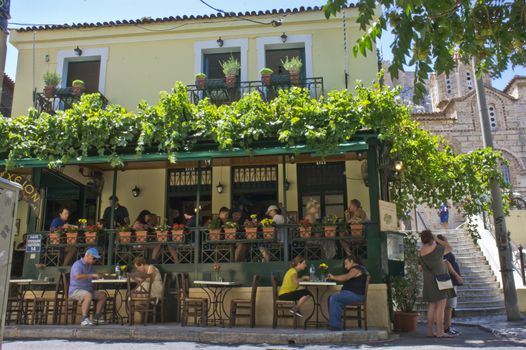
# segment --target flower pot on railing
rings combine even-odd
[[[45,86],[43,91],[46,98],[51,98],[55,95],[56,91],[56,88],[57,87],[49,85],[51,86]]]
[[[52,244],[60,244],[60,234],[58,233],[54,233],[50,232],[48,236],[49,238],[49,243]]]
[[[95,244],[97,240],[97,232],[93,231],[86,231],[84,234],[85,239],[85,243],[88,244]]]
[[[206,75],[202,74],[203,75],[196,75],[195,82],[197,89],[204,90],[206,87]]]
[[[172,241],[179,242],[183,242],[184,240],[184,231],[183,229],[180,229],[176,230],[172,230]]]
[[[237,76],[235,75],[230,74],[225,77],[225,83],[227,88],[234,88],[236,84]]]
[[[129,231],[121,231],[123,232],[118,232],[118,238],[120,243],[126,244],[131,242],[131,232]]]
[[[147,240],[147,231],[136,231],[135,234],[136,238],[136,242],[146,242]]]
[[[293,84],[298,84],[300,80],[300,72],[298,71],[289,71],[290,82]]]
[[[245,230],[245,235],[246,239],[253,240],[257,239],[257,232],[258,228],[256,227],[246,227]]]
[[[303,238],[311,238],[312,234],[311,233],[311,227],[300,227],[299,229],[300,237]]]
[[[276,231],[275,227],[263,227],[263,233],[264,239],[270,240],[275,238],[275,235]]]
[[[224,228],[225,240],[234,240],[236,239],[236,235],[237,229],[235,228]]]
[[[325,225],[324,230],[325,237],[335,237],[336,235],[337,226],[326,226]]]
[[[352,224],[351,226],[350,224],[351,232],[351,236],[356,237],[362,237],[364,234],[364,227],[366,227],[362,224]]]
[[[167,242],[168,238],[168,232],[163,230],[164,231],[156,231],[155,233],[157,242]]]
[[[219,229],[210,229],[208,235],[208,240],[212,241],[216,241],[220,240],[221,230]]]
[[[67,244],[72,245],[76,244],[77,242],[78,237],[78,233],[76,232],[67,232],[66,235],[66,240]]]

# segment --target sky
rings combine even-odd
[[[198,0],[61,0],[11,0],[11,15],[10,28],[21,27],[13,23],[36,24],[58,24],[86,22],[96,22],[127,19],[138,19],[144,17],[152,17],[152,18],[183,15],[211,14],[216,12],[203,4]],[[288,8],[303,6],[322,6],[326,0],[207,0],[206,2],[215,7],[225,11],[233,11],[238,12],[243,11]],[[8,43],[6,65],[5,72],[16,81],[17,50]],[[514,70],[510,69],[504,73],[500,79],[494,80],[494,86],[501,89],[509,82],[514,75],[526,75],[526,68],[520,67]],[[382,37],[380,48],[384,59],[390,59],[391,55],[389,46],[393,37],[388,33]]]

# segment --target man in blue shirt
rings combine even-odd
[[[89,248],[86,252],[83,258],[81,258],[72,265],[70,276],[69,297],[80,302],[82,311],[82,319],[81,326],[90,326],[94,324],[89,318],[88,316],[90,305],[92,300],[96,300],[96,305],[94,318],[95,324],[103,324],[104,320],[101,313],[106,302],[107,295],[103,292],[94,290],[92,280],[99,278],[99,274],[95,273],[93,264],[100,256],[96,248]]]
[[[70,227],[77,227],[69,224],[67,222],[70,214],[69,209],[65,207],[61,207],[58,212],[58,216],[53,219],[50,225],[50,231],[54,231],[60,229]],[[73,260],[76,256],[77,252],[77,248],[72,245],[68,245],[65,249],[66,254],[64,258],[64,262],[63,265],[66,266],[70,265]]]

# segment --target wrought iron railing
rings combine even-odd
[[[312,98],[320,98],[324,93],[323,77],[317,77],[300,79],[297,83],[292,83],[288,76],[277,75],[272,77],[270,84],[265,84],[260,81],[244,81],[238,82],[232,87],[228,87],[224,79],[208,79],[205,86],[201,87],[194,85],[188,85],[188,92],[191,102],[196,104],[199,101],[205,98],[210,98],[213,103],[218,105],[223,104],[228,104],[238,100],[243,96],[254,91],[258,91],[264,101],[269,101],[277,97],[280,90],[289,89],[294,86],[305,88],[310,92]]]
[[[55,114],[57,110],[66,110],[72,108],[73,104],[78,102],[80,99],[80,95],[74,94],[71,92],[69,88],[62,88],[64,89],[59,89],[52,95],[48,97],[43,93],[35,93],[35,107],[38,112],[45,112],[51,114]],[[108,101],[107,99],[103,94],[99,92],[102,103],[103,108],[107,107]]]

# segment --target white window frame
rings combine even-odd
[[[203,71],[203,62],[204,54],[225,53],[233,52],[239,50],[240,54],[240,62],[241,66],[240,73],[240,81],[248,81],[248,39],[223,39],[223,46],[219,47],[216,40],[196,42],[194,45],[195,59],[195,74],[202,73]]]
[[[258,71],[266,67],[266,63],[265,54],[267,49],[278,49],[299,48],[303,47],[305,51],[305,72],[307,77],[313,77],[312,66],[312,35],[308,34],[309,35],[288,35],[285,43],[282,42],[281,36],[277,35],[268,37],[262,37],[256,38],[256,43],[258,66]]]
[[[63,77],[67,77],[68,69],[68,63],[72,62],[93,61],[99,59],[100,61],[99,82],[98,91],[103,94],[105,93],[105,84],[107,67],[107,63],[109,56],[109,48],[82,48],[82,55],[78,56],[74,50],[69,50],[59,51],[57,54],[57,72]],[[67,83],[66,79],[62,79],[60,87],[65,88]]]

